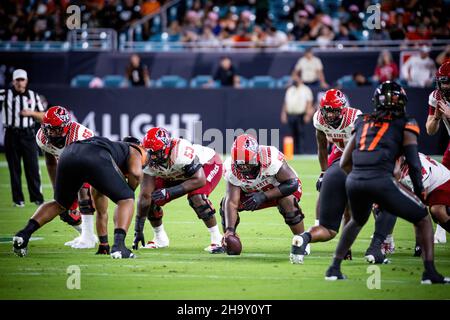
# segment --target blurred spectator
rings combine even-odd
[[[220,82],[221,86],[228,87],[233,87],[238,88],[240,84],[239,83],[239,77],[234,66],[233,66],[232,62],[230,58],[225,56],[221,58],[219,67],[215,73],[213,77],[213,80],[218,81]],[[213,84],[212,81],[208,84],[211,85]]]
[[[268,47],[274,47],[282,49],[286,49],[287,48],[288,40],[288,36],[282,31],[278,30],[274,27],[271,27],[267,29],[267,36],[265,40],[265,45]]]
[[[360,72],[355,72],[352,77],[354,82],[357,87],[364,86],[370,86],[373,84]]]
[[[299,10],[294,19],[295,23],[291,33],[294,41],[306,41],[310,39],[309,34],[311,30],[308,19],[308,13],[304,10]]]
[[[394,80],[398,78],[399,72],[397,64],[393,61],[391,53],[387,50],[383,50],[379,55],[373,79],[381,83],[388,80]]]
[[[320,30],[319,35],[316,40],[320,47],[326,47],[326,45],[330,43],[333,39],[334,40],[335,35],[334,34],[331,27],[327,25],[323,25]]]
[[[142,64],[139,55],[133,53],[130,58],[130,62],[126,70],[126,78],[128,79],[132,86],[144,86],[149,87],[150,83],[149,71],[146,65]]]
[[[152,14],[158,12],[160,8],[160,3],[156,0],[144,0],[141,6],[141,15],[144,16]]]
[[[434,77],[436,70],[434,62],[429,56],[430,47],[422,47],[419,55],[415,55],[409,58],[406,62],[402,70],[405,78],[409,86],[414,87],[430,87],[433,83]]]
[[[281,113],[281,122],[288,125],[294,140],[294,153],[299,154],[304,153],[304,138],[305,124],[309,123],[314,113],[313,102],[313,95],[311,89],[302,82],[301,71],[298,71],[293,74],[293,84],[287,90],[285,94],[284,102]]]
[[[447,45],[444,51],[439,54],[436,58],[436,62],[438,65],[442,65],[445,62],[450,60],[450,45]]]
[[[301,79],[304,84],[308,86],[317,86],[319,85],[323,88],[329,88],[325,78],[323,70],[323,65],[320,59],[314,55],[311,48],[308,48],[305,52],[304,56],[299,59],[294,67],[294,71],[292,75],[292,79],[295,80],[296,74],[301,70]]]
[[[137,4],[135,0],[123,0],[123,4],[118,6],[117,9],[119,13],[118,14],[118,26],[119,31],[125,31],[125,29],[129,27],[132,23],[141,18],[140,8]]]

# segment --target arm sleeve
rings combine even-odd
[[[416,144],[412,144],[410,145],[404,146],[404,152],[405,156],[409,169],[409,175],[411,179],[414,188],[414,192],[417,196],[421,197],[421,193],[423,190],[423,188],[420,159],[418,153],[418,149]]]

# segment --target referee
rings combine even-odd
[[[34,129],[35,121],[41,122],[44,112],[44,108],[38,94],[27,88],[28,80],[26,71],[22,69],[18,69],[13,72],[13,87],[0,90],[0,111],[3,115],[3,126],[5,130],[4,141],[5,152],[10,174],[11,187],[14,206],[19,207],[24,207],[25,203],[21,182],[21,160],[23,157],[26,178],[30,197],[30,201],[38,205],[43,204],[43,196],[41,190],[41,181],[38,160],[38,149],[35,139],[35,133]]]

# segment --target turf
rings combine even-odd
[[[398,221],[395,231],[396,252],[391,257],[392,263],[380,266],[381,274],[381,289],[367,289],[368,265],[363,259],[363,254],[369,243],[373,225],[373,220],[364,228],[353,248],[354,261],[343,262],[343,272],[350,278],[346,281],[328,282],[324,280],[324,274],[331,260],[337,240],[312,245],[312,256],[307,256],[304,265],[293,265],[288,262],[291,234],[276,208],[250,213],[242,213],[238,232],[243,243],[243,252],[241,256],[210,255],[202,249],[209,244],[209,234],[183,197],[165,206],[164,224],[171,241],[169,248],[157,250],[137,250],[138,258],[133,260],[113,260],[106,256],[95,256],[95,249],[79,250],[65,247],[63,243],[77,236],[75,231],[56,218],[33,235],[42,239],[30,242],[28,257],[20,258],[13,255],[10,242],[0,241],[0,299],[295,299],[450,299],[450,286],[430,286],[420,285],[422,266],[421,259],[412,257],[414,242],[414,233],[411,225],[403,221]],[[8,171],[3,154],[0,158],[0,238],[10,237],[24,225],[37,207],[33,204],[27,203],[25,208],[12,208]],[[320,167],[314,158],[306,157],[289,162],[299,174],[303,183],[303,194],[301,205],[306,215],[306,228],[313,225],[316,198],[315,183]],[[435,247],[437,268],[444,274],[450,275],[450,244],[440,244]],[[77,265],[81,271],[80,290],[67,288],[67,267]],[[45,168],[42,164],[43,188],[46,199],[51,199],[52,192]],[[224,192],[223,180],[210,197],[216,208]],[[152,236],[150,225],[146,224],[146,237],[149,241]],[[132,243],[133,225],[127,238],[127,244]],[[112,235],[113,226],[110,218],[109,230]]]

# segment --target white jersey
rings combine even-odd
[[[173,138],[171,148],[172,148],[167,166],[158,165],[156,166],[148,166],[144,168],[143,172],[151,176],[160,177],[169,180],[185,180],[189,178],[185,176],[185,167],[193,163],[194,160],[203,165],[210,161],[214,157],[216,153],[213,149],[196,144],[192,144],[187,140],[179,138]]]
[[[94,136],[94,134],[91,130],[84,126],[76,122],[72,122],[70,125],[68,130],[64,147],[58,148],[53,145],[49,143],[43,132],[41,128],[38,131],[36,135],[36,141],[39,147],[44,151],[51,154],[57,158],[61,155],[65,148],[67,146],[71,144],[76,141],[83,140],[90,138]]]
[[[344,109],[342,121],[338,128],[335,128],[327,124],[320,111],[321,110],[316,111],[313,117],[313,121],[314,127],[318,130],[323,132],[326,136],[329,142],[335,144],[338,149],[342,151],[344,150],[345,146],[351,137],[352,131],[354,127],[354,124],[357,118],[362,112],[358,109],[348,107]]]
[[[230,157],[225,161],[223,175],[225,180],[235,186],[240,187],[243,192],[247,193],[270,190],[280,185],[280,184],[276,179],[276,175],[283,164],[284,156],[278,149],[272,146],[259,146],[259,152],[261,164],[261,169],[259,175],[254,179],[248,180],[241,176],[240,173],[235,170]],[[301,184],[299,184],[299,190],[301,190]]]
[[[444,101],[450,109],[450,103],[443,98],[442,95],[439,90],[434,90],[429,96],[429,102],[428,100],[429,108],[435,109],[438,105],[438,101]],[[450,137],[450,119],[448,118],[442,117],[442,119],[449,135]],[[433,110],[433,115],[435,111],[436,110]]]
[[[437,188],[445,183],[450,180],[450,170],[440,163],[425,155],[419,152],[419,157],[421,162],[422,170],[422,180],[424,187],[427,191],[427,193],[430,193]],[[408,172],[409,170],[406,162],[401,169],[402,173],[401,177],[400,182],[412,190],[413,188],[412,182]]]

